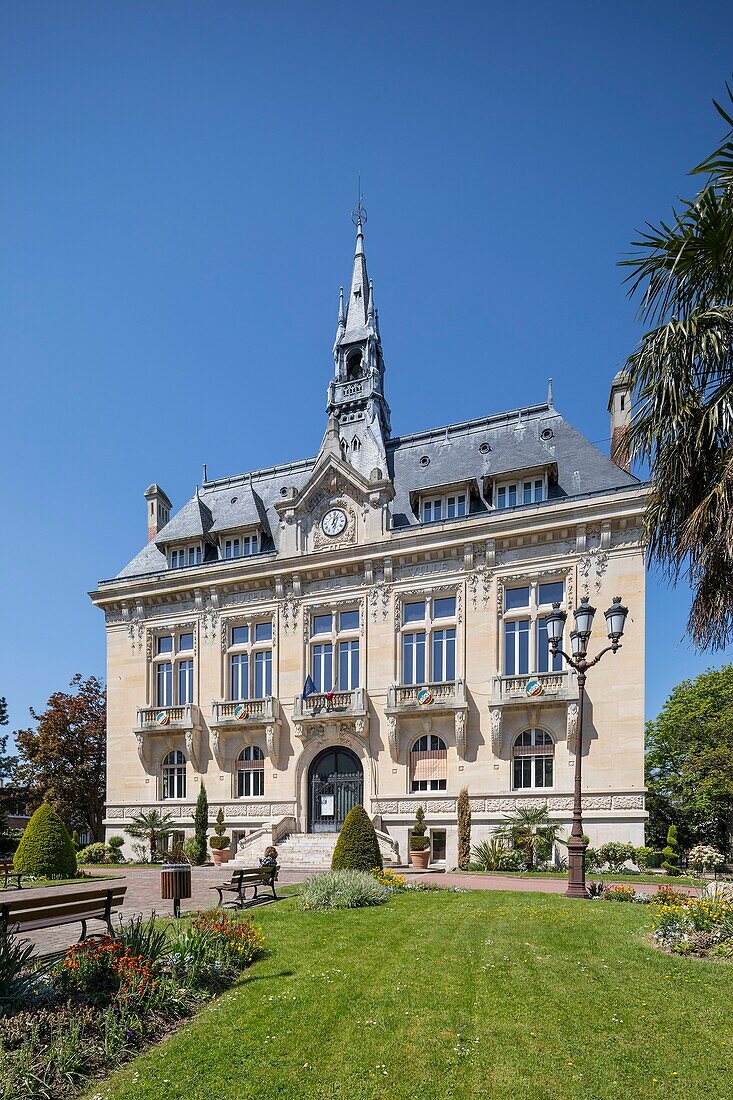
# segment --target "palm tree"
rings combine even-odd
[[[171,815],[167,813],[160,813],[156,808],[146,811],[141,811],[132,817],[130,824],[125,827],[125,832],[133,838],[146,841],[150,844],[151,862],[155,862],[157,853],[162,847],[165,840],[173,833],[175,822]]]
[[[527,870],[532,871],[539,853],[549,846],[550,852],[559,839],[560,826],[549,819],[547,806],[537,807],[522,807],[517,809],[514,815],[503,817],[506,824],[494,832],[495,839],[510,842],[513,847],[524,852],[527,862]]]
[[[694,590],[687,631],[698,648],[721,649],[733,641],[733,117],[718,103],[714,105],[729,128],[718,149],[690,174],[706,176],[706,183],[693,201],[684,201],[670,221],[652,225],[631,245],[637,252],[623,263],[630,267],[630,294],[642,293],[639,318],[650,327],[627,364],[635,390],[636,409],[628,436],[631,452],[650,465],[653,486],[645,517],[650,558],[658,562],[673,584],[683,575]],[[727,86],[728,97],[733,104],[733,92]]]

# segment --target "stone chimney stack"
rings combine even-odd
[[[154,482],[146,490],[144,495],[147,502],[147,525],[148,541],[149,543],[169,521],[172,505],[165,491]]]
[[[613,462],[628,473],[632,472],[628,440],[628,435],[631,419],[631,402],[632,388],[629,372],[623,368],[615,376],[611,385],[608,407],[610,418],[610,454]]]

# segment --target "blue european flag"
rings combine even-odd
[[[310,695],[316,693],[316,686],[311,676],[309,674],[306,678],[302,694],[302,699],[305,700]]]

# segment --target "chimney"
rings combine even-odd
[[[631,402],[632,388],[630,375],[627,370],[622,369],[615,376],[611,385],[608,407],[610,418],[610,453],[612,461],[627,473],[631,473],[631,464],[628,440],[628,433],[631,420]]]
[[[165,491],[154,482],[146,490],[144,495],[147,502],[147,525],[148,541],[149,543],[169,521],[172,505]]]

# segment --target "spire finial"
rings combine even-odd
[[[548,378],[547,404],[550,408],[554,406],[553,391],[553,385],[552,378]]]
[[[358,179],[358,186],[357,205],[352,212],[352,220],[359,230],[367,222],[367,212],[363,204],[363,196],[361,192],[361,178],[359,172]]]
[[[373,289],[373,281],[369,280],[369,295],[368,300],[367,321],[373,328],[375,320],[375,315]]]
[[[343,286],[341,286],[339,296],[339,306],[338,323],[339,327],[345,326],[345,316],[344,303]]]

